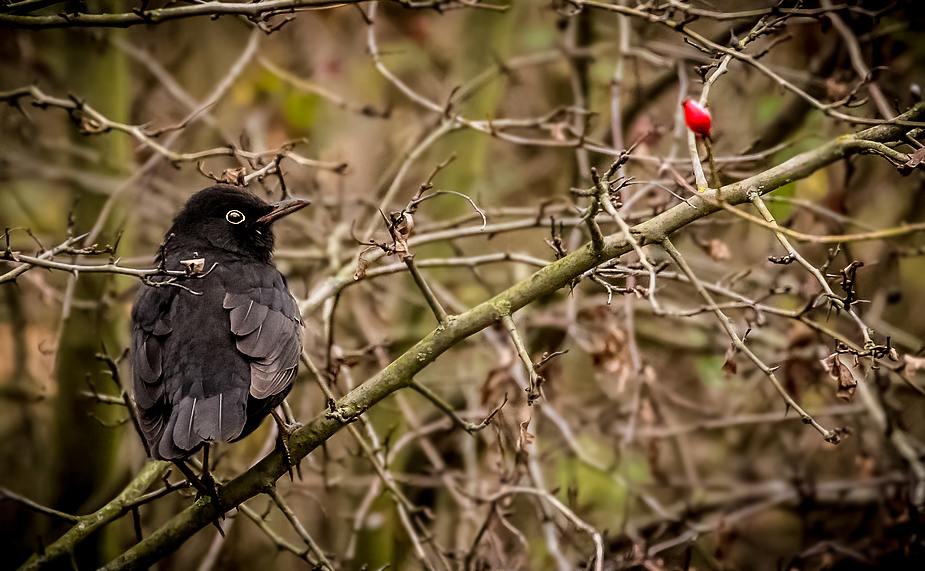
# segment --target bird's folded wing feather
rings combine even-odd
[[[280,275],[281,283],[268,287],[255,287],[225,294],[223,305],[230,313],[231,330],[236,337],[236,344],[239,351],[250,358],[251,374],[250,393],[254,398],[265,399],[286,389],[291,383],[296,372],[301,351],[301,332],[302,324],[296,303]]]
[[[149,446],[155,446],[161,439],[170,410],[165,393],[166,389],[163,372],[163,363],[167,337],[173,330],[170,310],[177,291],[173,288],[158,288],[150,287],[141,291],[133,309],[132,351],[133,391],[139,414],[139,426]]]

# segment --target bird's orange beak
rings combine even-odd
[[[270,224],[276,220],[299,210],[309,205],[312,201],[305,199],[292,199],[275,203],[274,202],[272,211],[256,220],[256,224]]]

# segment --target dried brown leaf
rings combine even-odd
[[[529,419],[520,423],[520,433],[517,442],[517,449],[520,451],[524,451],[532,443],[535,438],[536,437],[527,430],[531,420]]]
[[[245,176],[246,171],[245,167],[241,167],[234,169],[227,169],[222,173],[221,182],[234,185],[242,186],[246,185]]]
[[[837,382],[837,396],[849,402],[856,391],[858,382],[864,379],[864,375],[859,362],[856,357],[842,353],[833,353],[821,362],[823,366],[831,378]]]
[[[615,394],[621,393],[633,371],[632,361],[626,334],[621,326],[620,319],[609,306],[603,305],[580,311],[576,319],[577,329],[576,342],[591,358],[597,372],[616,376]]]
[[[205,260],[204,258],[195,258],[197,259],[181,260],[180,263],[181,265],[185,266],[185,271],[187,275],[192,275],[197,274],[202,272],[204,268]]]
[[[730,346],[725,355],[725,361],[722,367],[723,372],[734,376],[737,372],[737,365],[735,359],[737,352],[734,346]]]
[[[714,261],[719,261],[731,259],[731,253],[729,248],[726,243],[718,239],[712,239],[702,246],[705,253]]]
[[[904,166],[910,169],[913,169],[921,166],[925,160],[925,147],[917,149],[913,154],[907,155],[909,157],[907,161]]]
[[[354,276],[354,281],[359,281],[365,278],[367,274],[367,270],[370,262],[365,258],[365,254],[369,249],[359,252],[357,259],[357,265],[356,270]]]

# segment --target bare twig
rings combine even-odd
[[[307,531],[301,522],[279,492],[275,485],[268,490],[268,494],[276,505],[284,515],[314,555],[317,561],[316,565],[322,569],[330,571],[334,571],[333,567],[326,557],[321,549]]]
[[[728,317],[717,306],[712,297],[691,269],[685,260],[669,239],[662,240],[662,246],[686,276],[716,316],[731,339],[736,349],[747,356],[769,379],[788,407],[796,411],[806,424],[810,425],[820,433],[826,441],[836,444],[840,439],[839,433],[825,428],[818,423],[796,403],[776,377],[773,370],[762,362],[744,343],[739,337]]]

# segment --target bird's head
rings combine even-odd
[[[167,236],[173,234],[167,245],[168,251],[178,248],[215,248],[254,258],[267,263],[271,260],[274,245],[273,222],[308,205],[310,201],[303,199],[294,199],[271,204],[237,186],[217,185],[205,189],[192,196],[175,218]]]

